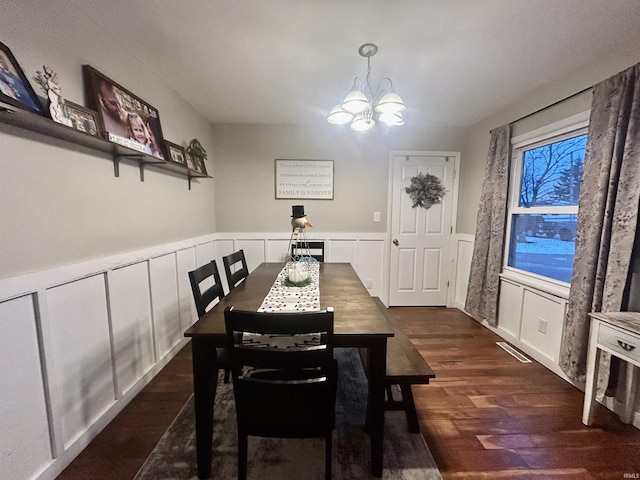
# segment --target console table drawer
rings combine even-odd
[[[640,338],[636,335],[618,330],[601,323],[598,336],[598,343],[603,346],[619,354],[623,357],[629,357],[640,363]]]

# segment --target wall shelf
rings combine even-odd
[[[196,178],[212,178],[208,175],[194,171],[180,164],[169,162],[117,144],[100,137],[93,136],[87,133],[82,132],[39,115],[4,104],[0,104],[0,123],[16,127],[101,152],[109,154],[113,158],[115,176],[119,178],[119,165],[122,160],[130,160],[138,163],[140,171],[140,180],[144,182],[144,170],[147,165],[169,171],[188,178],[189,191],[191,187],[191,179]]]

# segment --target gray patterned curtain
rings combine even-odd
[[[478,214],[473,253],[465,306],[465,311],[475,318],[482,320],[486,319],[494,327],[497,323],[497,315],[499,284],[499,276],[501,269],[505,230],[509,174],[510,125],[504,125],[491,131],[491,138]]]
[[[637,225],[640,194],[640,63],[594,86],[588,139],[580,194],[574,265],[567,314],[560,355],[560,366],[570,379],[584,381],[586,367],[586,358],[590,320],[589,311],[618,311],[622,309],[625,289],[630,275],[632,254]]]

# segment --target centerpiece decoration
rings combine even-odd
[[[291,221],[292,231],[286,257],[287,263],[287,274],[285,278],[285,286],[303,287],[312,283],[312,278],[310,274],[309,263],[316,260],[309,255],[293,255],[293,247],[300,243],[307,244],[307,248],[302,250],[308,252],[308,242],[306,236],[306,227],[314,227],[308,221],[304,212],[304,206],[295,204],[292,208],[292,219]]]

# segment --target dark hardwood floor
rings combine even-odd
[[[596,408],[594,427],[585,427],[581,422],[583,393],[537,363],[521,363],[496,345],[500,338],[456,309],[404,307],[389,309],[389,314],[409,335],[437,375],[430,385],[414,386],[414,394],[423,434],[445,480],[454,479],[613,479],[636,478],[640,475],[640,431],[619,422],[618,418],[603,407]],[[163,370],[76,459],[57,479],[62,480],[131,480],[148,455],[189,397],[192,391],[190,346],[188,344]]]

